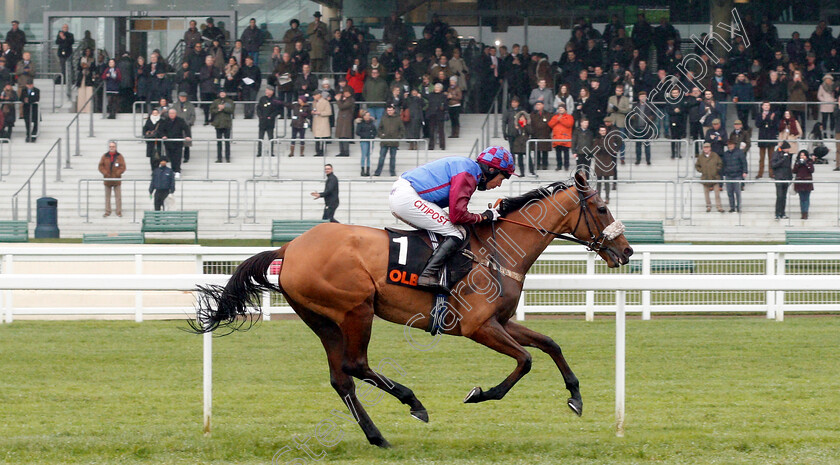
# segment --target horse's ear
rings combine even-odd
[[[577,170],[575,173],[574,180],[576,188],[580,191],[588,190],[588,181],[585,170]]]

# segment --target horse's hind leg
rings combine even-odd
[[[548,336],[538,333],[514,322],[507,321],[504,326],[505,330],[518,342],[524,346],[534,347],[546,353],[554,360],[564,379],[566,387],[569,391],[571,395],[567,402],[568,405],[578,416],[582,415],[582,401],[579,389],[579,382],[564,358],[560,346]]]
[[[420,401],[415,396],[412,390],[376,372],[370,368],[367,355],[367,351],[372,329],[373,311],[368,304],[363,304],[346,314],[345,318],[342,323],[341,328],[344,338],[345,359],[344,372],[378,388],[394,397],[404,404],[410,406],[410,414],[415,418],[427,423],[429,419],[427,411]]]
[[[300,317],[319,337],[326,351],[330,372],[330,383],[348,408],[355,421],[359,424],[369,442],[374,445],[386,448],[390,446],[368,415],[356,395],[355,384],[351,376],[342,369],[344,362],[344,345],[342,331],[336,323],[329,319],[302,307],[298,304],[290,301],[290,303]]]
[[[485,392],[478,387],[473,388],[463,401],[466,403],[475,403],[490,400],[501,400],[513,386],[526,374],[531,370],[531,356],[515,339],[508,334],[495,318],[491,318],[470,336],[470,339],[517,360],[517,367],[507,378],[498,385]]]

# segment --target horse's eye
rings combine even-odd
[[[605,206],[599,206],[598,208],[598,212],[601,214],[606,214],[607,212],[607,207]]]

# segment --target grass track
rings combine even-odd
[[[579,419],[564,405],[567,394],[555,366],[546,355],[534,351],[533,370],[501,401],[466,406],[460,402],[472,386],[493,387],[513,369],[513,361],[462,338],[445,338],[430,352],[415,351],[404,339],[401,327],[377,321],[370,353],[372,365],[389,356],[406,371],[385,370],[413,390],[430,411],[431,422],[425,425],[409,417],[407,408],[388,396],[367,410],[394,449],[380,450],[368,445],[357,426],[349,424],[340,444],[325,449],[310,441],[316,451],[326,450],[322,463],[357,464],[620,464],[653,463],[682,464],[838,464],[840,458],[840,321],[837,317],[792,317],[781,323],[755,318],[666,319],[628,322],[627,438],[614,437],[614,325],[612,321],[534,320],[527,325],[556,338],[581,381],[585,415]],[[342,406],[329,384],[325,359],[318,339],[298,320],[263,323],[250,332],[215,340],[214,427],[212,438],[201,435],[201,338],[178,331],[183,322],[18,322],[0,328],[0,463],[194,464],[213,463],[269,464],[275,451],[315,432],[317,424]]]

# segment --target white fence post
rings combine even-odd
[[[594,321],[595,290],[587,290],[585,293],[585,321]],[[595,274],[595,252],[588,252],[586,256],[586,275],[591,276]]]
[[[784,321],[785,291],[776,291],[776,299],[774,307],[775,313],[775,319],[778,323]],[[786,274],[786,257],[784,252],[780,252],[778,255],[776,271],[776,275],[782,276]]]
[[[520,294],[516,310],[516,317],[518,321],[525,321],[525,293],[524,288],[520,293]]]
[[[12,290],[10,289],[4,291],[5,299],[4,297],[5,313],[5,321],[8,325],[13,322],[13,305]],[[5,274],[13,274],[13,255],[10,253],[5,255],[4,259],[3,272]]]
[[[616,391],[615,395],[616,437],[624,437],[625,401],[625,309],[626,291],[620,290],[616,292],[616,356],[615,387]]]
[[[651,290],[642,290],[642,320],[650,320],[651,316]],[[651,274],[651,256],[650,252],[643,252],[642,269],[642,275],[646,276]]]
[[[143,291],[135,291],[135,322],[143,322]],[[139,275],[143,274],[143,255],[138,253],[139,254],[135,254],[135,273]]]
[[[203,426],[204,435],[210,435],[211,429],[212,390],[212,333],[208,332],[203,334]]]
[[[774,312],[775,300],[775,291],[771,291],[767,290],[766,293],[766,302],[767,306],[766,319],[773,319],[775,316]],[[766,260],[766,275],[771,276],[775,274],[776,264],[776,252],[768,252]]]

